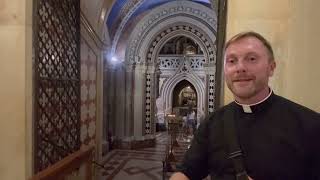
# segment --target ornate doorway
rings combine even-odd
[[[191,109],[195,111],[196,113],[197,109],[197,94],[195,88],[191,83],[186,80],[181,80],[176,86],[173,91],[173,93],[172,106],[174,114],[181,116],[186,116],[189,110]]]

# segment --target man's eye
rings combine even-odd
[[[234,59],[228,59],[227,62],[232,64],[236,61]]]
[[[255,61],[256,59],[256,57],[249,57],[250,62],[251,61]]]

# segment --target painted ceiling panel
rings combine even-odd
[[[108,17],[107,22],[107,26],[110,31],[111,35],[115,33],[112,31],[116,31],[117,27],[115,27],[121,23],[117,21],[121,21],[130,10],[131,9],[124,10],[122,10],[126,8],[126,4],[131,6],[129,8],[134,6],[131,4],[135,4],[141,1],[143,1],[139,8],[136,9],[134,13],[133,12],[130,18],[130,19],[144,12],[152,9],[165,3],[173,1],[174,0],[116,0]],[[189,0],[191,1],[199,3],[204,5],[208,7],[210,7],[210,0]]]
[[[110,28],[116,19],[120,12],[122,8],[126,3],[127,1],[131,1],[129,0],[116,0],[112,8],[107,20],[107,26]]]

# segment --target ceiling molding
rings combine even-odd
[[[84,28],[88,33],[90,37],[94,42],[98,48],[103,49],[105,49],[110,45],[108,44],[101,39],[100,37],[89,22],[87,18],[85,16],[83,12],[81,10],[80,15],[80,21]]]

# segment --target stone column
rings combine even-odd
[[[125,82],[125,117],[124,128],[124,132],[126,139],[130,139],[130,137],[132,137],[134,133],[133,132],[134,119],[133,114],[133,88],[134,82],[133,84],[134,78],[134,66],[130,64],[126,67]]]
[[[104,156],[109,148],[108,139],[108,123],[109,119],[108,115],[108,111],[107,109],[109,108],[108,105],[109,98],[108,93],[108,82],[107,78],[109,78],[109,75],[107,69],[104,68],[103,71],[103,111],[103,125],[102,132],[103,130],[102,151],[102,156]]]
[[[115,74],[115,90],[114,95],[115,95],[114,99],[115,115],[115,134],[117,138],[122,139],[123,139],[125,135],[124,131],[125,133],[124,125],[125,127],[125,92],[125,70],[122,63],[117,65],[117,70]]]
[[[136,64],[135,67],[134,76],[133,101],[133,107],[134,107],[133,111],[134,125],[133,132],[134,136],[137,140],[141,139],[144,134],[144,127],[143,123],[145,119],[145,72],[146,68],[145,65],[141,64]]]
[[[116,70],[116,69],[114,65],[109,62],[107,62],[107,64],[105,68],[106,80],[105,82],[106,106],[104,110],[105,112],[106,110],[106,124],[107,130],[106,128],[107,138],[107,142],[111,137],[109,136],[115,136],[115,91],[116,83],[115,79],[116,75],[115,76]]]

